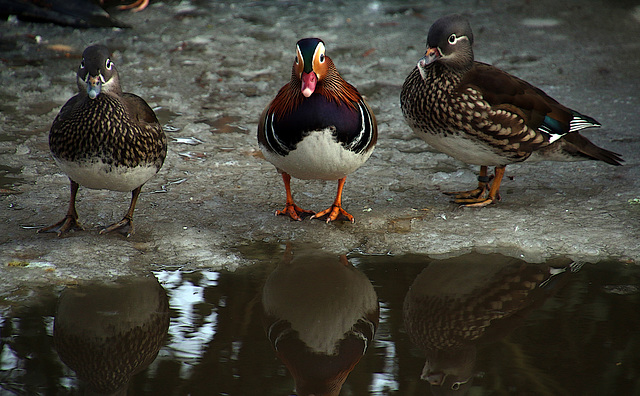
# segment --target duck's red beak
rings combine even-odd
[[[424,56],[419,61],[420,65],[424,67],[425,66],[433,62],[438,59],[442,56],[440,52],[437,47],[432,47],[428,48]]]
[[[301,77],[302,81],[302,94],[306,97],[310,97],[314,92],[316,87],[317,81],[317,77],[314,71],[307,73],[303,72]]]

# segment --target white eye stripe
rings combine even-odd
[[[106,61],[105,66],[107,70],[111,70],[113,66],[113,62],[108,58]]]
[[[304,58],[302,57],[302,53],[298,45],[296,48],[297,55],[295,60],[295,64],[298,65],[302,64],[303,66],[304,64]]]
[[[454,45],[459,41],[464,39],[468,39],[467,36],[458,36],[454,33],[450,35],[447,40],[449,44]]]
[[[323,43],[321,41],[317,46],[314,53],[314,59],[319,59],[317,60],[321,63],[324,63],[325,59],[325,47]]]

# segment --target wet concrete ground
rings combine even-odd
[[[638,88],[640,84],[640,54],[638,9],[625,2],[489,2],[256,2],[160,1],[139,13],[116,13],[117,17],[134,28],[83,30],[11,20],[0,22],[2,49],[0,67],[0,176],[2,184],[0,219],[0,260],[5,293],[27,283],[106,277],[152,268],[231,268],[252,262],[240,251],[258,243],[318,243],[333,253],[458,255],[471,251],[500,253],[534,262],[558,256],[593,262],[608,258],[633,263],[640,259],[640,189]],[[621,154],[627,162],[621,168],[593,162],[510,165],[501,191],[502,203],[481,209],[458,209],[440,192],[475,186],[477,170],[434,151],[413,135],[403,119],[399,104],[400,85],[423,53],[428,27],[439,17],[453,11],[467,14],[474,30],[476,59],[498,66],[538,86],[563,103],[600,121],[604,127],[583,132],[595,143]],[[375,152],[363,167],[348,178],[342,203],[356,218],[356,223],[293,222],[272,214],[284,205],[284,187],[273,166],[261,158],[255,137],[258,115],[289,77],[296,39],[307,36],[321,36],[340,73],[364,93],[378,118],[380,138]],[[136,233],[127,240],[119,235],[98,235],[99,228],[121,218],[129,203],[130,194],[81,189],[77,208],[86,230],[63,237],[36,234],[35,229],[54,223],[64,216],[69,196],[68,179],[57,169],[47,150],[48,128],[61,107],[75,92],[75,73],[83,48],[98,41],[111,47],[124,89],[144,97],[157,112],[169,138],[169,155],[160,173],[145,185],[135,213]],[[329,207],[335,195],[336,182],[293,180],[293,192],[301,207],[319,210]]]

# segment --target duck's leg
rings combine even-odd
[[[275,215],[283,215],[288,216],[294,220],[301,221],[303,217],[316,214],[310,210],[305,210],[297,206],[295,203],[292,195],[290,186],[291,176],[285,172],[282,172],[282,176],[285,187],[286,193],[286,202],[285,206],[283,210],[277,210]]]
[[[60,236],[72,229],[75,230],[83,230],[83,228],[78,221],[78,215],[75,207],[76,197],[79,187],[78,183],[70,179],[70,197],[68,211],[64,219],[55,224],[38,230],[37,233],[54,232]]]
[[[484,198],[488,191],[489,182],[491,181],[491,177],[488,174],[488,166],[480,166],[480,173],[478,177],[478,186],[476,189],[467,191],[445,192],[443,193],[445,194],[454,196],[456,202],[460,199],[477,199]]]
[[[461,199],[456,199],[455,202],[461,204],[466,207],[483,207],[495,202],[499,201],[499,190],[501,182],[505,172],[506,166],[496,166],[494,178],[491,184],[488,194],[486,198],[481,196],[477,198]]]
[[[335,200],[331,207],[323,211],[317,213],[310,218],[315,218],[319,219],[322,217],[326,216],[326,222],[334,221],[338,219],[344,219],[348,220],[353,223],[355,222],[354,217],[344,210],[341,205],[341,198],[346,178],[346,176],[338,180],[338,186],[337,195]]]
[[[132,191],[132,195],[130,205],[128,210],[123,219],[118,222],[111,225],[101,230],[100,233],[101,234],[107,233],[116,230],[120,233],[128,237],[133,234],[134,230],[133,219],[133,215],[139,194],[140,194],[142,185]]]

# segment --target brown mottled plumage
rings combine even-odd
[[[569,274],[578,270],[582,266],[577,264],[561,264],[551,267],[526,263],[520,260],[498,255],[481,255],[473,254],[430,264],[417,276],[406,295],[403,307],[404,328],[412,343],[427,355],[421,378],[436,387],[433,394],[448,394],[448,390],[464,394],[464,389],[470,387],[477,370],[475,366],[478,350],[478,346],[499,340],[518,327],[531,311],[539,307],[545,300],[563,287],[570,278]]]
[[[169,303],[166,292],[153,275],[143,277],[125,278],[110,283],[92,282],[68,287],[61,293],[56,310],[53,333],[53,342],[60,359],[73,370],[89,392],[79,394],[125,395],[132,376],[145,369],[156,359],[158,352],[165,342],[170,322]]]
[[[120,86],[118,73],[107,48],[100,44],[86,48],[77,75],[78,93],[65,104],[54,121],[50,131],[49,142],[51,152],[58,165],[69,177],[71,185],[71,195],[67,214],[63,220],[51,226],[43,228],[38,232],[55,232],[60,235],[72,229],[81,229],[75,207],[76,193],[80,185],[90,188],[132,192],[131,204],[128,211],[122,220],[103,229],[101,233],[117,230],[129,235],[133,232],[133,214],[141,186],[158,172],[166,158],[167,146],[166,137],[153,111],[142,98],[130,93],[123,93]]]
[[[450,15],[437,20],[429,31],[426,54],[406,79],[402,89],[401,102],[403,113],[410,127],[424,140],[435,148],[461,161],[481,166],[478,188],[471,191],[450,193],[456,196],[456,202],[470,206],[481,207],[497,201],[499,188],[506,165],[528,160],[574,161],[588,159],[600,160],[613,165],[620,165],[620,155],[596,146],[576,131],[601,125],[592,118],[581,114],[562,105],[538,88],[493,66],[474,61],[472,48],[473,34],[467,20],[458,15]],[[495,178],[489,187],[488,166],[495,166]]]

